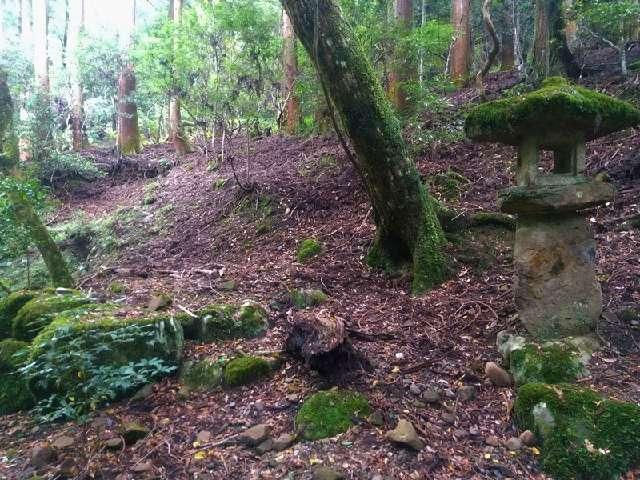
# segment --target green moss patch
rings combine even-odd
[[[196,318],[182,314],[175,316],[184,326],[185,338],[202,342],[210,342],[241,338],[253,338],[263,335],[269,327],[266,310],[255,302],[247,301],[240,306],[224,304],[216,304],[208,306],[196,312]]]
[[[30,344],[11,339],[8,339],[0,342],[0,415],[11,413],[22,410],[25,410],[32,407],[34,403],[34,399],[29,390],[26,382],[18,372],[18,368],[23,365],[26,358],[26,350]],[[20,355],[21,350],[25,352],[25,355]]]
[[[270,375],[271,371],[270,365],[264,358],[248,356],[234,359],[227,363],[224,370],[224,383],[228,386],[238,386],[254,382]]]
[[[520,428],[535,431],[543,441],[541,463],[544,471],[558,480],[613,480],[640,464],[640,406],[603,398],[595,392],[570,385],[551,385],[532,383],[520,388],[514,407],[515,419]]]
[[[197,362],[189,362],[184,365],[180,374],[180,382],[192,390],[211,390],[222,385],[223,379],[223,371],[224,361],[214,361],[205,359]]]
[[[363,395],[351,391],[335,390],[317,392],[307,399],[300,409],[296,417],[296,424],[305,439],[314,440],[331,437],[344,432],[351,426],[354,417],[365,417],[371,413],[371,409],[367,400]]]
[[[583,133],[587,141],[636,125],[640,123],[640,111],[630,104],[597,92],[571,84],[561,77],[554,77],[546,80],[539,89],[530,93],[490,102],[480,105],[472,110],[466,119],[465,128],[466,135],[472,140],[479,141],[500,142],[518,146],[526,136],[538,136],[543,144],[550,142],[545,148],[553,148],[564,142],[571,142],[573,135]]]
[[[83,305],[91,303],[91,299],[77,292],[73,292],[68,294],[45,294],[32,299],[22,306],[14,318],[12,324],[12,329],[13,337],[22,340],[29,341],[36,337],[46,326],[50,324],[58,313],[74,309]]]
[[[296,255],[297,260],[302,263],[305,263],[317,256],[322,252],[322,246],[317,240],[312,238],[308,238],[299,243],[297,250]]]
[[[37,292],[29,291],[18,291],[10,294],[6,297],[0,300],[0,339],[10,337],[12,336],[12,326],[13,320],[20,309],[37,295]]]
[[[510,354],[510,369],[517,385],[535,382],[554,384],[561,383],[570,383],[584,376],[587,372],[582,360],[582,355],[574,346],[563,343],[553,343],[540,346],[535,344],[526,344],[521,348],[513,350]]]
[[[6,373],[14,371],[20,364],[24,363],[29,345],[28,343],[12,339],[7,339],[0,342],[0,373]],[[20,355],[20,352],[24,352],[25,356]]]
[[[301,309],[309,308],[317,306],[325,302],[328,297],[322,290],[316,289],[297,289],[289,292],[289,295],[291,302],[296,308]]]

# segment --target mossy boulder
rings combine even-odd
[[[61,294],[42,294],[30,300],[21,307],[15,316],[12,322],[12,331],[13,337],[20,340],[29,341],[36,337],[44,328],[52,322],[56,315],[62,312],[75,309],[76,308],[93,302],[93,300],[79,292],[71,291],[70,292]]]
[[[269,376],[271,372],[271,367],[268,361],[259,357],[247,356],[233,359],[228,362],[224,369],[224,384],[231,387],[248,384]]]
[[[18,371],[26,359],[26,350],[30,344],[11,339],[8,339],[0,342],[0,415],[12,413],[31,408],[34,404],[34,399],[25,380]],[[20,355],[20,351],[25,351],[25,355]]]
[[[299,309],[311,308],[320,305],[326,301],[328,297],[322,290],[316,289],[297,289],[289,292],[289,297],[292,305]]]
[[[263,335],[268,329],[268,318],[266,310],[260,305],[251,301],[245,301],[242,305],[216,304],[208,306],[196,312],[195,318],[186,314],[180,314],[175,317],[183,325],[185,338],[205,343],[223,340],[242,338],[254,338]]]
[[[297,260],[302,263],[306,263],[318,255],[322,252],[322,246],[317,240],[312,238],[308,238],[299,243],[297,250],[296,255]]]
[[[577,137],[583,136],[587,141],[640,124],[640,111],[628,103],[592,90],[571,84],[561,77],[553,77],[546,80],[539,89],[524,95],[520,95],[482,104],[472,109],[466,120],[465,127],[466,136],[475,141],[499,142],[514,145],[520,145],[525,137],[536,136],[542,148],[553,150],[574,143]]]
[[[534,431],[543,442],[541,461],[543,470],[557,480],[614,480],[640,464],[640,406],[604,398],[593,391],[566,384],[554,385],[531,383],[520,388],[514,407],[515,421],[521,429]]]
[[[28,291],[18,291],[10,294],[6,297],[0,300],[0,339],[7,338],[12,336],[12,324],[15,317],[19,310],[28,302],[37,296],[38,292]]]
[[[510,355],[510,370],[517,385],[535,382],[554,384],[563,383],[571,383],[587,374],[583,356],[577,348],[567,343],[556,342],[542,345],[529,343],[518,349],[512,351]]]
[[[332,437],[347,430],[353,423],[355,417],[366,417],[372,412],[366,397],[358,393],[335,389],[337,390],[322,391],[313,395],[306,400],[300,409],[296,417],[296,426],[306,440],[317,440],[323,438]]]
[[[222,361],[205,359],[194,362],[188,362],[183,365],[180,375],[180,382],[191,390],[211,390],[222,385],[223,381],[224,365]]]

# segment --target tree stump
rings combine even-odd
[[[328,375],[343,371],[351,370],[368,365],[366,359],[354,349],[349,339],[347,330],[343,320],[329,315],[323,311],[313,314],[301,314],[295,321],[285,342],[285,351],[294,357],[302,360],[311,368],[324,375]]]

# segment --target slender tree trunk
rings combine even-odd
[[[80,44],[80,38],[84,29],[85,15],[85,5],[84,0],[72,0],[71,19],[72,26],[71,31],[71,42],[73,54],[70,63],[70,73],[72,88],[73,105],[71,122],[73,150],[77,152],[82,150],[84,146],[83,117],[84,119],[83,100],[83,90],[81,82],[78,60],[78,55]]]
[[[423,85],[425,80],[424,64],[425,58],[425,53],[424,49],[420,49],[419,72],[419,79],[420,85]],[[422,28],[426,25],[427,17],[427,5],[426,0],[421,0],[421,22],[420,24]]]
[[[36,81],[45,92],[49,91],[48,51],[48,0],[33,0],[33,24],[34,46],[34,70]]]
[[[562,0],[562,13],[564,21],[564,35],[567,46],[571,52],[575,52],[577,47],[578,39],[577,41],[578,27],[577,16],[574,10],[574,0]]]
[[[628,69],[627,52],[626,47],[627,39],[622,37],[618,48],[620,53],[621,74],[626,77],[628,74]]]
[[[503,20],[504,29],[501,36],[501,71],[512,71],[515,67],[515,11],[514,0],[509,0],[504,3],[503,8],[504,15]]]
[[[118,140],[117,145],[120,152],[126,155],[139,153],[141,150],[141,146],[138,122],[137,106],[135,100],[136,81],[132,64],[126,64],[120,75],[118,83]]]
[[[343,124],[355,150],[354,162],[370,198],[377,227],[376,239],[368,258],[371,265],[390,269],[408,264],[413,266],[413,291],[422,291],[440,282],[446,273],[442,253],[444,237],[435,213],[435,209],[415,166],[409,157],[398,122],[371,65],[348,24],[342,17],[335,0],[282,0],[283,5],[291,19],[297,36],[309,54],[316,67],[322,84],[342,118]]]
[[[295,91],[296,81],[298,74],[298,65],[296,51],[296,38],[291,21],[285,11],[283,11],[282,22],[283,52],[284,88],[283,95],[286,100],[285,105],[285,131],[291,135],[297,133],[299,127],[300,109],[300,101]]]
[[[470,10],[470,0],[452,0],[452,24],[454,28],[454,41],[451,50],[451,61],[450,68],[452,80],[459,84],[465,84],[468,78],[471,61],[471,33]]]
[[[408,107],[408,99],[405,84],[410,80],[411,74],[411,67],[410,56],[406,51],[402,41],[398,41],[395,45],[392,64],[389,79],[389,95],[394,105],[399,112],[405,112]],[[413,23],[413,0],[394,0],[394,16],[396,24],[402,38],[411,30]]]
[[[169,136],[176,152],[181,155],[188,153],[190,149],[182,128],[180,97],[174,92],[172,92],[169,108]],[[170,4],[172,19],[177,29],[180,24],[182,15],[182,0],[172,0]]]
[[[500,42],[494,25],[491,16],[491,6],[492,0],[484,0],[482,6],[482,13],[484,25],[491,40],[492,46],[485,63],[476,75],[476,87],[483,96],[485,92],[484,80],[500,51]]]

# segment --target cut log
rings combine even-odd
[[[350,370],[368,365],[367,360],[355,350],[351,343],[343,320],[329,315],[325,312],[321,311],[315,315],[307,314],[301,314],[295,321],[285,343],[285,351],[294,357],[302,360],[311,368],[324,375],[329,375]]]

